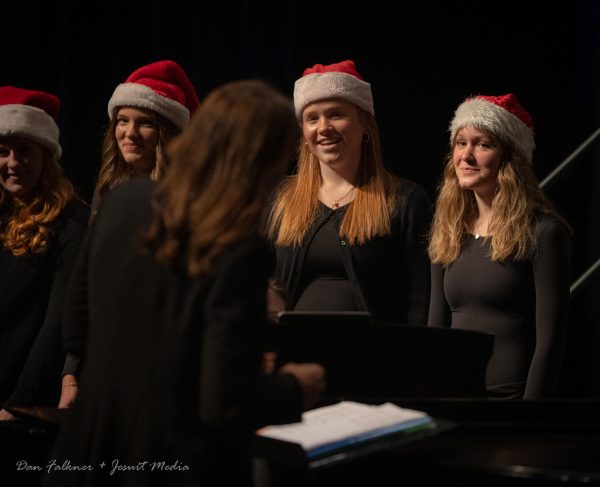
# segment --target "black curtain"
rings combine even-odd
[[[393,6],[386,2],[305,2],[297,0],[278,1],[166,0],[82,2],[42,1],[10,2],[3,15],[3,61],[0,83],[49,90],[62,98],[61,137],[64,151],[63,164],[83,196],[89,200],[100,159],[100,141],[107,122],[106,105],[114,89],[133,69],[152,61],[169,58],[178,61],[189,74],[202,98],[217,85],[236,79],[261,77],[291,96],[294,81],[308,65],[354,59],[362,76],[372,84],[376,115],[381,129],[386,164],[395,172],[423,184],[433,200],[448,142],[447,126],[457,105],[468,95],[514,93],[533,116],[536,134],[535,171],[541,180],[600,125],[600,8],[595,1],[576,0],[560,6],[531,5],[527,2],[420,2]],[[600,256],[600,168],[600,149],[590,151],[567,176],[547,193],[574,228],[574,279]],[[567,364],[561,386],[563,395],[590,395],[600,397],[600,371],[600,340],[599,277],[573,303]]]

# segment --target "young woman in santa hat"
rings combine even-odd
[[[58,98],[48,93],[2,85],[0,89],[0,241],[2,246],[0,253],[0,406],[54,406],[58,398],[62,364],[64,357],[60,340],[60,316],[68,276],[84,235],[88,213],[83,203],[76,198],[73,187],[64,174],[59,162],[61,151],[57,121],[60,103]],[[12,418],[6,410],[1,410],[0,419]]]
[[[105,134],[102,146],[102,161],[92,203],[92,219],[97,213],[101,198],[109,190],[118,184],[136,176],[149,176],[156,181],[163,175],[168,163],[168,159],[165,148],[169,141],[184,129],[199,104],[198,96],[189,78],[180,65],[170,60],[162,60],[143,66],[134,71],[125,82],[118,85],[108,103],[108,113],[110,122]]]
[[[122,83],[117,86],[108,103],[108,113],[110,122],[105,134],[102,147],[102,163],[92,201],[91,220],[94,219],[99,209],[102,197],[111,189],[123,182],[137,176],[147,176],[156,181],[163,176],[168,164],[166,149],[167,144],[186,127],[193,113],[199,105],[198,95],[187,75],[180,65],[170,60],[162,60],[145,65],[137,69]],[[79,358],[68,353],[63,373],[63,385],[59,407],[67,407],[75,400],[77,392],[77,376],[79,368]]]
[[[271,209],[268,224],[268,235],[275,244],[276,258],[275,286],[283,291],[291,309],[310,311],[368,311],[380,322],[425,325],[429,298],[429,263],[426,253],[426,230],[429,224],[430,204],[424,189],[415,183],[392,175],[383,166],[378,128],[375,120],[371,87],[358,73],[352,60],[326,66],[318,64],[304,71],[304,75],[295,82],[294,101],[297,117],[303,131],[296,174],[288,178],[280,187]]]
[[[534,140],[532,118],[511,94],[500,96],[478,96],[468,99],[459,106],[450,125],[451,151],[447,159],[437,201],[429,247],[432,264],[432,288],[429,325],[485,331],[495,334],[494,350],[487,369],[486,383],[490,397],[532,399],[550,397],[554,393],[564,348],[569,298],[570,269],[569,230],[538,186],[532,167]]]

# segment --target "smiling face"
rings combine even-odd
[[[115,136],[118,146],[123,158],[127,164],[131,165],[135,172],[141,174],[149,174],[154,168],[156,160],[156,150],[159,140],[159,130],[157,116],[151,111],[142,109],[127,107],[123,107],[118,110],[116,115]]]
[[[456,133],[452,157],[456,174],[460,187],[464,189],[472,190],[479,196],[486,198],[493,198],[496,188],[499,169],[502,155],[499,141],[489,133],[472,127],[464,127]]]
[[[352,103],[339,99],[332,99],[312,103],[305,108],[302,115],[302,126],[304,138],[311,153],[323,164],[334,166],[339,164],[352,163],[358,164],[360,160],[363,135],[365,130],[357,108]]]
[[[25,197],[34,191],[38,184],[42,173],[43,165],[47,156],[46,150],[39,144],[29,139],[21,137],[0,137],[0,185],[8,192],[16,196]]]

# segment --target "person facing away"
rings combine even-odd
[[[98,212],[102,198],[107,191],[126,180],[138,176],[148,176],[154,180],[160,179],[167,168],[169,161],[166,149],[168,142],[185,128],[189,122],[190,117],[200,104],[195,90],[185,71],[176,62],[169,60],[162,60],[145,65],[135,70],[124,83],[118,85],[108,103],[108,112],[110,123],[105,134],[102,146],[102,163],[93,197],[91,215],[92,221]],[[69,353],[65,361],[59,407],[67,407],[73,403],[77,394],[79,358]]]
[[[380,322],[426,325],[429,296],[429,263],[426,251],[426,230],[429,224],[430,203],[424,189],[413,182],[398,178],[383,167],[379,133],[375,119],[371,87],[359,74],[353,61],[349,60],[325,66],[318,64],[305,70],[303,76],[296,81],[294,91],[295,111],[303,133],[299,153],[297,172],[282,183],[271,207],[267,228],[268,235],[274,243],[276,254],[274,287],[282,290],[292,310],[307,311],[368,311]]]
[[[450,125],[451,151],[447,159],[436,205],[429,246],[431,261],[432,290],[428,325],[490,332],[495,335],[494,349],[487,369],[486,386],[491,398],[522,398],[531,399],[551,397],[554,393],[563,354],[568,316],[570,269],[569,228],[557,214],[539,187],[532,168],[534,141],[532,118],[513,94],[498,96],[475,96],[464,101],[456,111]]]
[[[155,180],[160,179],[168,165],[166,146],[171,139],[182,131],[189,122],[190,117],[199,106],[199,99],[191,81],[181,66],[172,60],[162,60],[142,66],[129,75],[125,82],[117,86],[108,103],[109,125],[105,133],[102,145],[102,161],[92,203],[92,218],[96,215],[102,197],[109,189],[135,176],[148,176]]]
[[[318,364],[287,364],[278,375],[264,376],[260,372],[266,329],[266,290],[274,259],[259,223],[266,199],[283,173],[297,138],[297,126],[290,101],[261,81],[239,81],[214,89],[194,116],[190,125],[170,148],[172,164],[159,184],[143,177],[119,186],[105,196],[102,208],[90,230],[71,283],[64,324],[64,348],[84,358],[79,393],[51,455],[59,464],[94,465],[94,471],[51,472],[46,479],[49,485],[104,485],[106,481],[119,485],[248,485],[251,479],[250,450],[254,429],[268,423],[299,421],[301,409],[315,403],[324,387],[324,371]],[[134,472],[98,467],[103,461],[111,465],[145,465]]]
[[[61,101],[53,95],[45,92],[3,85],[0,89],[0,381],[0,407],[55,405],[58,398],[62,364],[64,360],[60,337],[60,316],[68,274],[74,262],[85,232],[88,211],[84,204],[76,198],[73,186],[65,176],[59,162],[61,151],[57,121]],[[11,419],[12,415],[3,409],[0,413],[0,419]]]

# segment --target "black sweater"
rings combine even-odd
[[[398,203],[392,216],[392,231],[390,235],[376,237],[361,245],[349,245],[344,238],[339,238],[339,246],[347,276],[353,287],[356,302],[374,316],[376,320],[388,323],[426,325],[430,288],[429,262],[426,252],[426,234],[430,219],[430,202],[423,188],[412,181],[401,180]],[[282,247],[275,245],[276,259],[275,281],[287,292],[292,310],[302,291],[299,284],[308,248],[316,232],[330,217],[335,218],[338,232],[345,212],[343,207],[332,216],[328,208],[321,204],[321,210],[306,235],[301,246]]]
[[[61,370],[64,359],[61,343],[60,318],[67,280],[87,227],[88,211],[82,203],[73,200],[57,219],[52,229],[53,234],[46,252],[40,255],[14,257],[7,249],[0,249],[0,403],[4,406],[53,406],[57,404],[61,388]]]

